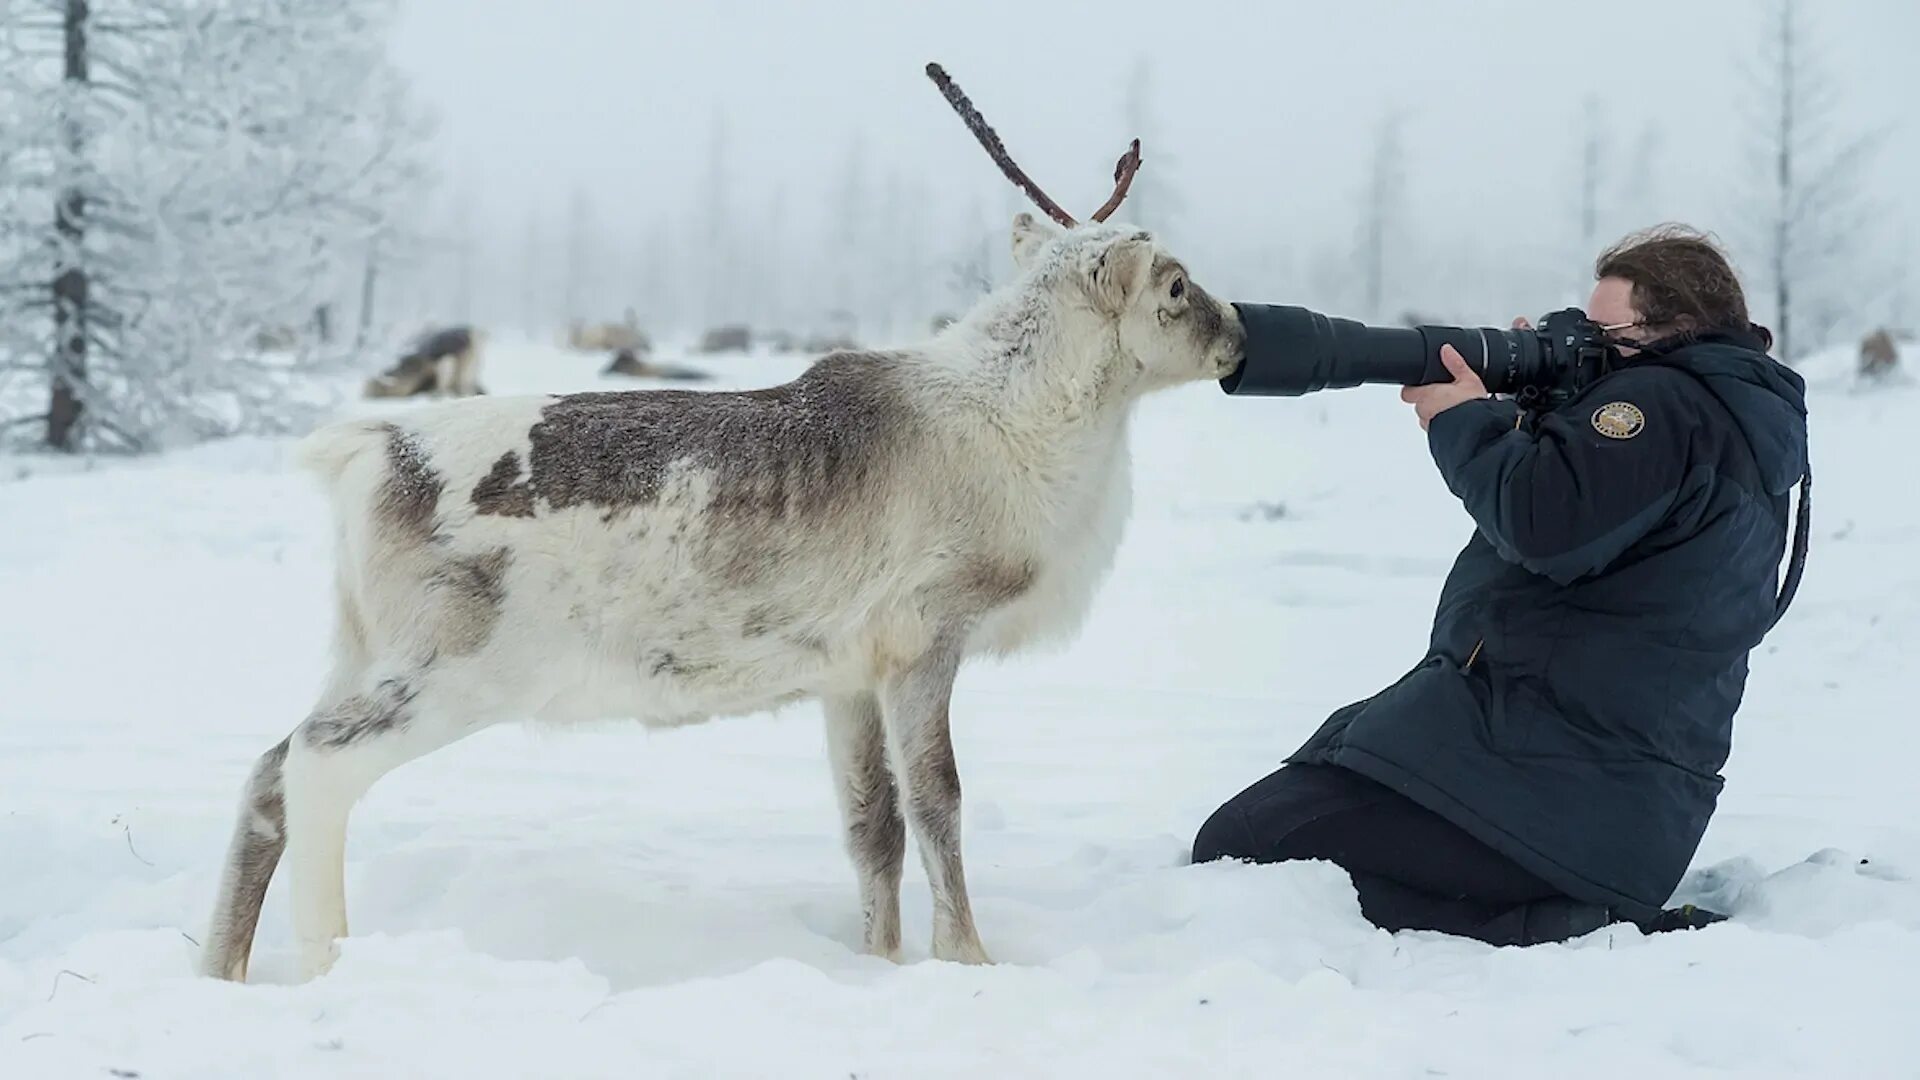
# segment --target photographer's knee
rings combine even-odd
[[[1234,803],[1229,802],[1216,810],[1200,827],[1193,842],[1190,862],[1196,864],[1224,859],[1253,859],[1255,845],[1253,836],[1244,814]]]

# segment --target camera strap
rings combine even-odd
[[[1800,492],[1794,526],[1794,535],[1790,551],[1787,573],[1776,601],[1775,615],[1768,629],[1776,625],[1784,615],[1798,587],[1804,568],[1808,546],[1808,535],[1810,528],[1810,511],[1811,469],[1809,463],[1799,483]]]

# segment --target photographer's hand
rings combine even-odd
[[[1461,403],[1491,397],[1482,381],[1453,346],[1444,344],[1440,351],[1442,362],[1454,377],[1452,382],[1403,387],[1401,394],[1402,400],[1414,405],[1421,428],[1425,431],[1434,416]]]

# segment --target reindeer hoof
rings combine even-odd
[[[964,943],[936,943],[932,951],[934,959],[944,961],[970,965],[990,965],[994,963],[978,940]]]
[[[339,957],[339,947],[337,941],[331,940],[323,942],[305,942],[301,944],[299,969],[301,981],[311,981],[328,973]]]

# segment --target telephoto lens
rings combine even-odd
[[[1440,326],[1378,327],[1296,306],[1235,303],[1246,332],[1246,354],[1242,365],[1219,381],[1228,395],[1299,396],[1332,388],[1349,388],[1364,384],[1415,385],[1452,381],[1439,353],[1442,344],[1452,344],[1493,393],[1509,392],[1547,377],[1551,350],[1540,331]]]

